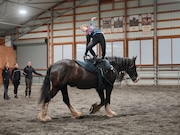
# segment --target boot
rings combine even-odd
[[[31,90],[29,90],[29,99],[31,96]]]
[[[25,97],[27,97],[27,94],[28,92],[26,88],[25,93]]]

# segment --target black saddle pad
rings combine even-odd
[[[98,72],[98,65],[102,65],[101,66],[104,70],[105,71],[110,69],[111,67],[111,65],[108,60],[104,59],[95,59],[97,60],[91,59],[86,59],[88,60],[84,61],[75,60],[76,63],[87,70],[91,72],[96,73]],[[95,62],[96,60],[96,64],[94,64]]]

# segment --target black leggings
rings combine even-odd
[[[14,93],[16,96],[18,91],[18,87],[20,83],[20,82],[16,80],[13,81],[14,89]]]
[[[8,93],[9,81],[3,81],[4,89],[4,99],[8,99],[9,98]]]
[[[106,44],[104,36],[102,33],[98,33],[93,36],[93,40],[90,42],[89,43],[87,46],[86,51],[87,53],[88,49],[92,55],[95,56],[96,55],[92,48],[98,43],[100,43],[102,51],[102,57],[103,59],[106,53]]]

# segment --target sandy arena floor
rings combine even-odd
[[[59,92],[50,103],[48,113],[53,119],[53,121],[44,123],[37,120],[37,115],[40,110],[41,105],[38,104],[38,100],[39,96],[40,86],[33,86],[31,98],[25,98],[24,93],[25,85],[20,85],[18,94],[19,98],[15,99],[13,96],[13,89],[12,84],[9,88],[9,96],[12,98],[9,100],[3,100],[3,86],[0,86],[0,129],[0,135],[180,135],[180,87],[176,86],[157,86],[159,87],[151,86],[115,86],[112,93],[111,102],[111,109],[117,113],[118,113],[118,116],[113,118],[107,118],[104,114],[104,107],[97,113],[93,115],[88,114],[89,109],[93,103],[100,101],[98,95],[94,89],[86,90],[81,90],[74,88],[69,87],[69,91],[71,103],[76,109],[84,113],[84,118],[80,119],[72,119],[69,110],[65,104],[63,103],[61,93]]]

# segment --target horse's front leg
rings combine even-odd
[[[104,93],[104,89],[96,89],[96,91],[97,91],[101,101],[100,104],[94,103],[91,107],[89,111],[90,114],[93,114],[99,111],[105,103]]]
[[[61,91],[62,93],[64,103],[67,105],[72,115],[72,118],[79,118],[83,117],[83,113],[82,112],[78,112],[70,103],[70,102],[67,89],[67,85],[65,85],[62,89]]]
[[[110,107],[110,103],[111,95],[113,87],[110,87],[106,89],[106,101],[105,106],[106,116],[111,117],[117,116],[117,113],[111,110]]]
[[[52,120],[50,116],[47,115],[48,107],[49,103],[51,99],[52,98],[57,94],[58,90],[58,89],[53,87],[52,89],[44,101],[43,105],[42,106],[41,110],[38,115],[38,119],[41,121],[45,121],[43,122],[47,121],[51,121]]]

